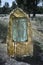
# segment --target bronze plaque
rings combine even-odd
[[[24,18],[18,18],[14,20],[13,19],[12,31],[12,40],[18,42],[23,42],[27,41],[27,19],[26,18],[22,19]]]

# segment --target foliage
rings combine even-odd
[[[22,0],[16,0],[17,4],[17,6],[14,0],[12,3],[12,5],[13,6],[9,7],[9,3],[7,2],[6,1],[3,7],[0,7],[0,14],[4,14],[2,13],[7,14],[8,14],[14,9],[18,6],[18,7],[22,8],[25,12],[29,13],[33,13],[35,17],[36,12],[37,13],[43,13],[43,8],[42,7],[38,7],[37,4],[41,1],[39,0],[24,0],[26,1]],[[1,0],[0,0],[0,4],[1,2]]]
[[[13,0],[11,8],[14,9],[16,8],[16,4]]]
[[[18,5],[18,7],[19,7],[26,11],[30,13],[32,12],[34,15],[33,15],[34,17],[37,9],[37,4],[38,4],[40,0],[16,0],[16,1]]]
[[[0,7],[0,14],[9,14],[12,10],[16,8],[16,5],[14,1],[13,0],[12,5],[13,6],[9,7],[9,3],[7,2],[6,1],[3,7]]]
[[[0,1],[0,6],[1,4],[1,0]]]
[[[7,2],[5,2],[4,6],[6,7],[4,8],[9,8],[9,3]]]

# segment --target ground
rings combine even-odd
[[[37,47],[34,49],[35,52],[34,53],[35,56],[37,56],[35,57],[35,61],[33,60],[34,57],[33,58],[29,58],[29,57],[28,58],[22,59],[19,58],[19,59],[15,59],[14,58],[13,59],[8,57],[8,55],[7,55],[7,44],[5,44],[6,36],[7,35],[7,26],[8,26],[8,21],[9,21],[9,15],[4,15],[3,14],[0,16],[0,65],[2,64],[2,65],[4,65],[5,62],[5,65],[42,65],[42,61],[43,61],[43,15],[37,15],[33,18],[33,17],[30,17],[30,21],[32,26],[32,41],[33,41],[33,43],[35,46],[34,47]],[[38,59],[38,62],[36,62],[36,60]],[[36,53],[36,51],[39,51]],[[36,57],[38,57],[37,59]],[[40,48],[38,49],[38,48]],[[20,61],[20,60],[22,60]],[[31,61],[33,61],[31,62]],[[37,49],[36,48],[37,48]],[[40,58],[39,57],[40,57]],[[39,58],[39,59],[38,58]],[[18,60],[19,60],[19,61]],[[33,63],[32,63],[33,62]]]

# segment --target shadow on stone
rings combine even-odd
[[[0,59],[0,65],[5,65],[5,63],[6,61],[1,58]]]

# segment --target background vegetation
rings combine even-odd
[[[3,7],[1,7],[0,8],[0,14],[9,14],[12,10],[16,8],[17,6],[21,8],[28,13],[33,13],[35,17],[36,12],[38,14],[42,14],[43,12],[43,7],[38,7],[37,5],[40,1],[41,0],[24,0],[26,1],[22,0],[16,0],[17,4],[16,5],[15,1],[12,2],[12,6],[10,7],[9,8],[9,3],[7,2],[6,1]],[[1,0],[0,1],[0,6],[1,6]],[[42,1],[43,2],[43,0]],[[43,3],[42,3],[42,4],[43,4]]]

